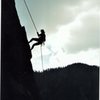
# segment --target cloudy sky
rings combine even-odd
[[[80,62],[85,63],[91,65],[100,65],[100,6],[100,0],[26,0],[27,4],[29,8],[38,30],[43,29],[45,29],[47,40],[45,44],[42,48],[43,60],[43,65],[44,69],[50,68],[54,68],[60,66],[62,67],[76,62]],[[31,21],[23,0],[15,0],[16,2],[16,6],[18,13],[20,19],[21,25],[25,26],[27,33],[28,40],[29,40],[33,37],[37,37],[34,27]],[[31,60],[33,65],[33,69],[39,71],[37,70],[42,70],[41,61],[41,53],[40,51],[41,49],[39,45],[32,50],[32,54],[33,56]],[[32,45],[31,43],[30,46]]]

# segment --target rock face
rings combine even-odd
[[[2,43],[1,46],[1,54],[2,58],[1,63],[2,66],[1,71],[2,75],[1,73],[2,89],[1,87],[2,91],[0,92],[2,92],[1,97],[2,95],[2,100],[38,100],[38,93],[34,79],[34,77],[31,63],[30,61],[31,57],[31,53],[29,45],[27,39],[26,35],[25,28],[20,25],[20,22],[16,11],[15,4],[14,0],[2,0],[2,11],[1,15],[2,19],[1,26],[2,24],[1,30],[2,34],[1,39]]]

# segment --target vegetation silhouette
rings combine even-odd
[[[99,67],[95,66],[90,66],[86,64],[78,63],[74,63],[76,64],[69,65],[64,68],[52,69],[45,71],[42,73],[36,72],[34,73],[35,79],[39,89],[41,98],[43,98],[40,100],[99,100]]]

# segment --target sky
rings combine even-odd
[[[33,66],[33,70],[37,71],[41,71],[50,68],[62,67],[66,66],[70,64],[79,62],[84,63],[91,65],[96,65],[100,66],[100,17],[100,0],[26,0],[28,6],[31,14],[38,30],[39,31],[41,30],[39,29],[44,29],[46,33],[46,40],[45,45],[42,46],[43,64],[43,68],[42,70],[41,55],[41,46],[39,46],[35,47],[32,51],[32,56],[33,56],[31,60]],[[37,35],[33,25],[31,21],[23,0],[15,0],[16,2],[16,6],[19,18],[22,26],[26,26],[25,27],[27,34],[28,40],[29,40],[33,37],[37,37]],[[33,42],[29,45],[32,46],[34,42]]]

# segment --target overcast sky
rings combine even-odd
[[[62,67],[76,62],[80,62],[85,63],[91,65],[100,65],[100,6],[100,0],[26,0],[27,4],[29,8],[38,30],[43,29],[41,28],[45,29],[47,40],[45,44],[42,48],[43,52],[43,65],[44,69],[50,68],[54,68],[60,66]],[[25,7],[24,0],[15,0],[18,13],[20,19],[21,25],[25,26],[27,33],[28,40],[29,40],[33,37],[37,37],[37,35],[31,21],[28,13]],[[42,70],[41,63],[41,57],[40,46],[36,46],[32,51],[33,58],[32,59],[33,69],[36,70]]]

